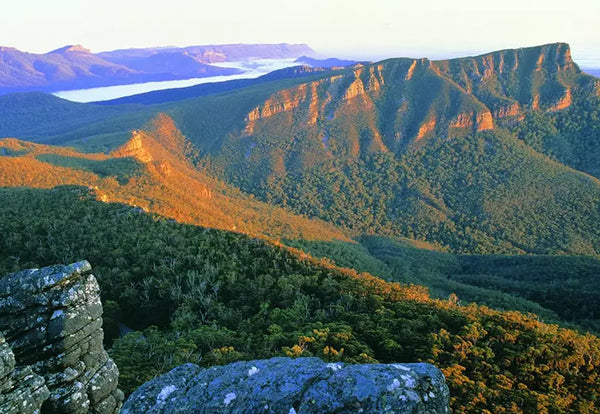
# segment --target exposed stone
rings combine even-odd
[[[0,413],[5,414],[23,414],[38,413],[43,403],[49,396],[49,392],[42,377],[33,373],[30,367],[15,367],[15,360],[14,355],[8,344],[5,342],[5,338],[0,333]]]
[[[145,384],[133,393],[123,406],[122,414],[248,413],[295,413],[299,414],[356,413],[449,413],[449,392],[442,373],[430,364],[389,364],[348,365],[341,363],[326,363],[316,358],[273,358],[269,360],[257,360],[204,369],[192,364],[183,365]]]
[[[454,128],[473,129],[473,123],[474,113],[461,113],[454,117],[450,122],[449,127]]]
[[[425,137],[426,135],[435,130],[436,124],[436,120],[437,119],[433,118],[421,124],[417,133],[416,140],[418,141]]]
[[[538,94],[534,95],[533,100],[531,104],[532,109],[536,110],[539,109],[540,105],[540,96],[541,95]]]
[[[411,64],[408,69],[407,73],[405,76],[405,80],[409,80],[413,77],[417,64],[417,60],[413,60]]]
[[[478,113],[476,116],[476,127],[477,131],[483,131],[493,129],[493,121],[492,114],[488,111],[484,111],[486,112]]]
[[[367,91],[374,93],[379,92],[384,84],[385,84],[385,80],[383,74],[383,70],[384,68],[382,64],[375,66],[371,66],[369,69],[369,76],[367,85]]]
[[[495,118],[502,119],[512,117],[521,116],[521,110],[520,106],[518,102],[514,102],[512,103],[503,105],[497,108],[494,112],[493,117]]]
[[[362,69],[357,69],[354,73],[355,78],[345,91],[343,96],[343,100],[349,100],[358,96],[365,94],[365,88],[360,76],[362,72]]]
[[[572,103],[573,102],[571,90],[570,88],[566,88],[565,91],[564,95],[548,108],[547,111],[552,112],[554,112],[562,110],[568,108]]]
[[[10,274],[0,278],[0,327],[12,349],[18,366],[30,365],[33,372],[43,377],[51,395],[44,404],[44,413],[78,414],[89,413],[116,413],[124,396],[117,388],[118,369],[103,348],[102,309],[99,294],[99,287],[94,276],[90,274],[91,268],[89,263],[84,261],[67,266],[54,266],[41,269],[32,269]]]
[[[138,160],[143,163],[148,163],[154,160],[153,159],[152,155],[144,145],[143,142],[143,133],[139,131],[132,131],[132,138],[124,145],[112,153],[115,157],[132,157]]]

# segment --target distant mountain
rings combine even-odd
[[[349,60],[345,60],[334,58],[319,59],[306,56],[302,56],[294,61],[295,62],[313,67],[327,68],[351,66],[358,63],[357,61]]]
[[[275,59],[296,58],[303,55],[310,55],[315,53],[307,44],[291,44],[283,43],[281,44],[236,44],[220,45],[192,46],[180,48],[176,47],[152,48],[125,49],[99,53],[99,56],[111,62],[129,65],[153,56],[164,54],[180,54],[191,57],[199,62],[206,63],[212,63],[241,60],[252,58],[269,59]]]
[[[598,77],[600,77],[600,68],[583,68],[582,70],[586,73],[593,76]]]
[[[213,66],[208,63],[254,58],[294,58],[313,51],[305,45],[277,44],[279,45],[246,45],[196,46],[185,48],[130,49],[94,54],[82,46],[68,46],[43,54],[34,54],[23,52],[13,48],[0,47],[0,94],[27,91],[40,91],[51,92],[55,91],[155,81],[173,80],[240,73],[240,69]]]
[[[179,78],[203,77],[206,76],[225,75],[239,72],[240,71],[228,68],[221,68],[203,63],[197,60],[192,56],[185,53],[172,52],[168,53],[160,53],[150,56],[134,60],[130,60],[127,64],[122,64],[134,70],[144,73],[167,73]]]

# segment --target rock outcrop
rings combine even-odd
[[[354,413],[449,413],[449,392],[442,373],[430,364],[389,364],[348,365],[341,363],[326,363],[316,358],[273,358],[269,360],[241,362],[205,369],[192,364],[183,365],[145,384],[133,393],[123,406],[122,414],[197,413],[272,413],[297,414]]]
[[[14,354],[6,342],[4,337],[0,333],[0,413],[5,414],[38,413],[41,408],[43,402],[50,397],[49,391],[43,378],[33,373],[30,367],[25,367],[15,368],[16,364]]]
[[[0,357],[5,368],[0,368],[0,384],[6,370],[16,361],[17,368],[12,375],[22,375],[17,387],[30,383],[32,389],[37,389],[31,400],[36,403],[44,396],[43,413],[79,414],[88,413],[112,414],[118,412],[124,395],[117,387],[118,369],[103,348],[102,311],[97,280],[90,273],[91,265],[84,261],[65,266],[54,266],[41,269],[31,269],[0,277],[0,328],[13,352],[5,353],[6,357]],[[14,396],[5,398],[6,402],[19,402]],[[44,393],[43,382],[50,392],[49,396]],[[36,412],[32,410],[14,411],[21,413]],[[4,347],[0,341],[0,351]]]

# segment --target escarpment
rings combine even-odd
[[[429,138],[445,139],[491,129],[518,121],[530,110],[555,112],[567,109],[576,101],[579,92],[593,89],[596,84],[593,78],[584,74],[572,60],[569,45],[562,43],[495,52],[479,56],[438,61],[400,58],[333,71],[319,79],[277,91],[246,114],[242,136],[262,137],[281,134],[282,130],[293,131],[302,125],[303,143],[296,142],[281,144],[287,149],[307,142],[318,146],[319,137],[328,136],[328,144],[324,151],[333,155],[344,156],[342,148],[353,148],[348,153],[353,157],[372,152],[402,152],[407,146],[420,145]]]
[[[490,109],[496,118],[501,119],[508,117],[522,115],[526,109],[549,111],[558,111],[568,108],[572,103],[572,90],[582,87],[575,80],[583,74],[572,59],[569,44],[557,43],[533,47],[497,51],[479,56],[438,61],[433,63],[439,74],[457,84],[468,93],[473,95]],[[582,82],[588,84],[590,78]]]
[[[118,369],[103,348],[102,309],[99,293],[99,287],[88,262],[83,261],[66,266],[53,266],[40,269],[30,269],[0,277],[0,331],[6,336],[6,345],[0,338],[0,356],[3,365],[0,369],[0,390],[2,390],[2,378],[11,375],[18,378],[16,391],[9,380],[4,385],[14,396],[0,397],[0,404],[21,404],[20,413],[33,413],[42,400],[42,413],[80,414],[89,413],[107,414],[118,413],[124,394],[117,388]],[[13,349],[6,352],[7,344]]]

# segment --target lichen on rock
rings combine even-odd
[[[0,332],[0,413],[5,414],[13,414],[36,413],[41,409],[42,403],[50,396],[49,391],[42,377],[33,373],[30,367],[17,367],[14,355],[2,334]]]
[[[118,369],[103,348],[102,313],[98,284],[92,273],[90,264],[85,261],[65,266],[53,266],[40,269],[30,269],[0,277],[0,328],[12,350],[17,366],[30,368],[38,376],[42,377],[51,394],[43,404],[43,413],[80,414],[88,413],[110,414],[118,412],[123,398],[122,392],[117,388],[118,378]]]
[[[432,365],[422,363],[412,364],[377,364],[347,365],[343,363],[326,363],[316,358],[273,358],[268,360],[257,360],[204,369],[192,364],[183,365],[145,384],[133,393],[124,405],[122,414],[199,413],[288,413],[307,414],[348,413],[449,413],[449,392],[442,373]]]

